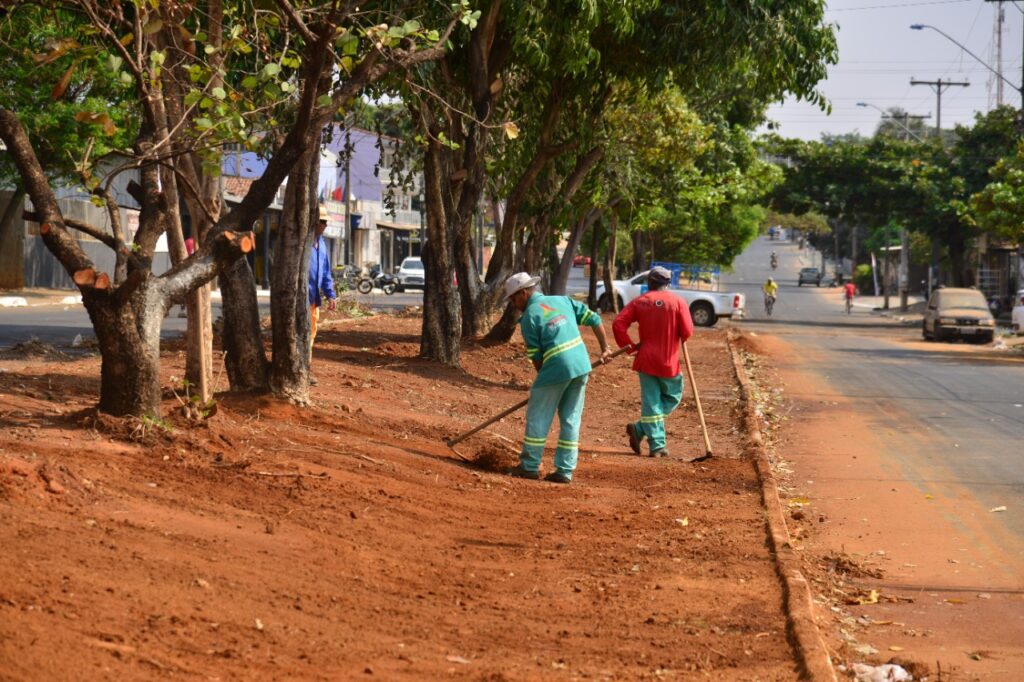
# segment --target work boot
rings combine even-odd
[[[554,471],[545,476],[543,480],[550,482],[561,484],[567,484],[571,483],[571,479],[569,475],[563,472],[558,471]]]
[[[658,457],[669,457],[669,452],[666,447],[662,447],[651,451],[649,456],[653,458]]]
[[[641,442],[642,438],[637,433],[635,424],[630,423],[626,425],[626,432],[629,439],[629,445],[634,454],[639,455],[641,454]]]
[[[507,473],[509,476],[532,480],[540,480],[541,476],[539,471],[531,471],[525,469],[520,465],[508,470]]]

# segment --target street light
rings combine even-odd
[[[906,132],[916,140],[920,142],[924,142],[923,138],[922,138],[915,133],[904,123],[898,117],[887,114],[883,109],[869,102],[857,102],[855,106],[862,107],[871,107],[881,112],[883,119],[895,120]]]
[[[917,23],[910,26],[911,29],[920,31],[926,29],[930,29],[938,33],[959,47],[987,69],[1012,88],[1020,93],[1024,93],[1021,86],[1016,85],[1005,77],[961,43],[943,31],[933,26],[926,24]]]

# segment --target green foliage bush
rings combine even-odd
[[[873,292],[873,274],[872,267],[867,264],[861,264],[856,267],[853,277],[853,281],[859,292],[864,293]]]

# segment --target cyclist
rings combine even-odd
[[[778,285],[772,277],[769,277],[763,286],[765,309],[767,315],[771,316],[773,307],[777,296]]]
[[[847,315],[850,314],[852,309],[853,300],[856,294],[856,288],[853,282],[851,281],[844,284],[844,296]]]

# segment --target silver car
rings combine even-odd
[[[924,314],[922,331],[924,339],[939,341],[957,339],[971,340],[981,343],[991,342],[994,338],[995,322],[985,298],[979,290],[967,288],[939,288],[932,293]]]

